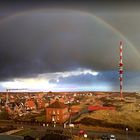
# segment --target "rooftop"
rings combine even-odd
[[[59,101],[60,100],[56,100],[56,101],[49,105],[47,108],[66,108],[67,107],[64,103]]]

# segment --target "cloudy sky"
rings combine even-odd
[[[0,90],[5,91],[6,88],[26,88],[30,90],[57,91],[119,91],[119,76],[118,72],[119,54],[119,42],[123,40],[123,51],[124,73],[124,91],[140,91],[140,14],[140,3],[120,2],[113,3],[109,1],[105,3],[103,2],[78,2],[70,1],[64,2],[46,1],[48,2],[40,1],[29,1],[17,2],[19,1],[12,2],[8,1],[0,4]]]

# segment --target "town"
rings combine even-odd
[[[8,0],[0,2],[0,140],[140,140],[140,46],[140,41],[139,37],[140,31],[140,6],[138,2],[122,1],[110,1],[102,0],[84,1],[68,0],[64,1],[42,0]]]
[[[87,137],[87,139],[97,139],[107,137],[106,135],[111,134],[111,136],[119,138],[120,137],[126,139],[126,134],[127,128],[132,137],[133,136],[139,137],[140,126],[137,121],[139,119],[140,101],[140,93],[124,93],[124,101],[120,100],[119,93],[110,92],[48,92],[17,92],[9,91],[7,92],[1,92],[0,97],[0,120],[1,126],[9,126],[10,124],[11,129],[18,129],[21,131],[14,134],[24,136],[28,134],[28,129],[32,130],[29,135],[32,137],[41,139],[45,135],[47,131],[56,131],[57,129],[61,129],[67,133],[70,138],[72,134],[75,140],[78,137],[82,138]],[[42,129],[38,127],[43,127],[42,133],[38,133],[34,134],[38,129]],[[125,119],[127,113],[129,116]],[[22,133],[22,131],[25,131],[24,135]],[[133,120],[130,120],[133,116]],[[88,132],[92,130],[94,132]],[[1,127],[1,132],[3,131]]]

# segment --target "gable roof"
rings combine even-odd
[[[56,100],[56,101],[49,105],[47,108],[66,108],[67,107],[64,103],[59,101],[60,100]]]
[[[29,107],[35,107],[36,106],[33,100],[29,100],[24,104],[27,105]]]

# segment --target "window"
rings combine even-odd
[[[55,121],[55,119],[56,118],[52,117],[52,121]]]
[[[53,109],[53,114],[55,114],[55,111]]]

